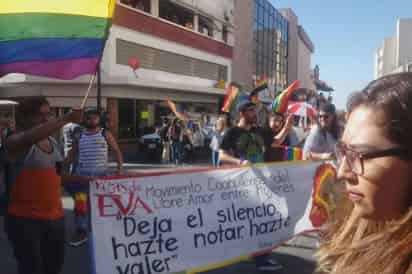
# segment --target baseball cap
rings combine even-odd
[[[248,108],[254,106],[252,107],[256,106],[253,102],[248,99],[244,100],[243,100],[239,102],[237,106],[237,110],[238,112],[242,112],[246,110]]]

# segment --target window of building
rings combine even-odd
[[[159,1],[159,16],[162,18],[172,22],[179,25],[192,29],[194,28],[194,15],[193,11],[191,11],[183,7],[168,0],[161,0],[163,1]]]
[[[228,32],[229,34],[228,30],[228,27],[225,25],[223,25],[222,30],[222,40],[226,43],[228,43]]]
[[[128,61],[131,55],[139,58],[141,63],[141,67],[146,69],[162,71],[177,74],[213,80],[217,81],[221,80],[227,80],[227,76],[223,79],[219,74],[220,64],[208,62],[203,60],[197,59],[182,55],[145,46],[128,41],[116,39],[116,64],[128,65]]]
[[[124,4],[135,9],[149,13],[151,12],[151,1],[149,0],[120,0],[120,3]]]
[[[213,37],[213,30],[214,32],[213,22],[212,20],[204,16],[199,15],[199,32],[203,34],[207,35],[211,37]]]
[[[287,33],[288,24],[287,20],[273,7],[268,0],[255,0],[254,10],[254,32],[253,36],[254,42],[253,51],[255,63],[255,67],[254,70],[256,78],[269,77],[270,82],[280,85],[282,89],[286,85],[287,65],[287,59],[288,31]]]

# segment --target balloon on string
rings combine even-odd
[[[134,57],[130,57],[128,60],[128,64],[130,68],[131,67],[134,71],[140,68],[140,62],[138,58]]]
[[[136,78],[138,78],[138,76],[136,70],[140,68],[140,62],[138,58],[134,57],[130,57],[128,60],[128,64],[129,66],[132,70]]]

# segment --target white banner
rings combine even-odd
[[[90,189],[91,217],[95,274],[140,274],[171,273],[215,264],[264,250],[269,250],[297,234],[314,229],[313,223],[319,226],[325,221],[321,202],[317,207],[312,205],[312,188],[315,181],[324,182],[335,175],[330,166],[319,168],[319,163],[305,163],[260,165],[251,167],[221,169],[193,172],[186,172],[144,177],[131,177],[119,179],[102,179],[91,184]]]

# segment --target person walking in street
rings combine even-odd
[[[223,137],[219,152],[219,160],[223,163],[238,165],[246,165],[252,163],[260,163],[264,162],[265,143],[261,128],[255,127],[257,120],[256,105],[249,100],[243,100],[237,105],[237,109],[240,114],[240,118],[237,126],[230,128]],[[273,271],[282,269],[282,266],[275,260],[270,257],[270,253],[261,255],[254,257],[254,262],[258,270],[263,271]]]
[[[332,159],[334,155],[335,146],[340,135],[342,130],[339,126],[337,118],[335,106],[331,104],[325,104],[321,106],[318,117],[319,121],[319,126],[312,128],[308,136],[305,141],[303,149],[303,153],[304,159],[317,160],[323,160]]]
[[[162,163],[164,163],[166,164],[170,162],[170,145],[168,135],[168,131],[170,126],[170,122],[168,118],[166,116],[163,120],[163,124],[159,130],[159,134],[162,145]]]
[[[333,217],[334,223],[327,226],[326,236],[317,254],[318,260],[318,273],[395,274],[412,274],[412,141],[412,73],[400,73],[382,77],[370,83],[351,104],[349,111],[349,118],[341,140],[337,143],[336,150],[338,166],[338,180],[345,185],[347,195],[338,206],[337,214]]]
[[[99,113],[95,110],[90,110],[85,113],[84,128],[78,139],[73,144],[68,158],[71,163],[77,162],[77,166],[75,170],[75,174],[81,176],[105,176],[109,174],[108,158],[109,154],[109,147],[113,150],[117,163],[117,174],[121,174],[123,169],[123,161],[122,154],[116,141],[112,134],[107,130],[103,129],[101,126]],[[88,188],[81,187],[74,193],[75,207],[75,223],[76,229],[75,234],[70,243],[71,246],[79,246],[87,241],[88,237],[88,210],[87,206],[88,192]]]
[[[227,130],[226,117],[222,116],[220,116],[216,121],[216,123],[211,140],[210,145],[211,152],[212,162],[213,167],[218,167],[220,166],[219,153],[220,146],[222,142],[224,136]]]
[[[9,187],[7,206],[6,231],[14,252],[19,274],[58,274],[62,269],[65,251],[65,239],[64,214],[61,197],[61,183],[88,183],[93,177],[67,176],[67,165],[62,165],[63,159],[58,143],[50,136],[57,132],[66,124],[72,122],[78,123],[81,119],[82,110],[74,110],[58,119],[51,119],[49,102],[43,97],[31,97],[24,100],[18,107],[17,112],[20,117],[17,131],[6,138],[5,143],[8,163],[7,180]]]
[[[177,118],[175,118],[169,128],[168,133],[168,137],[170,141],[170,147],[171,159],[172,163],[176,164],[177,165],[181,163],[182,161],[182,155],[183,151],[182,144],[182,134],[183,136],[181,121]]]

